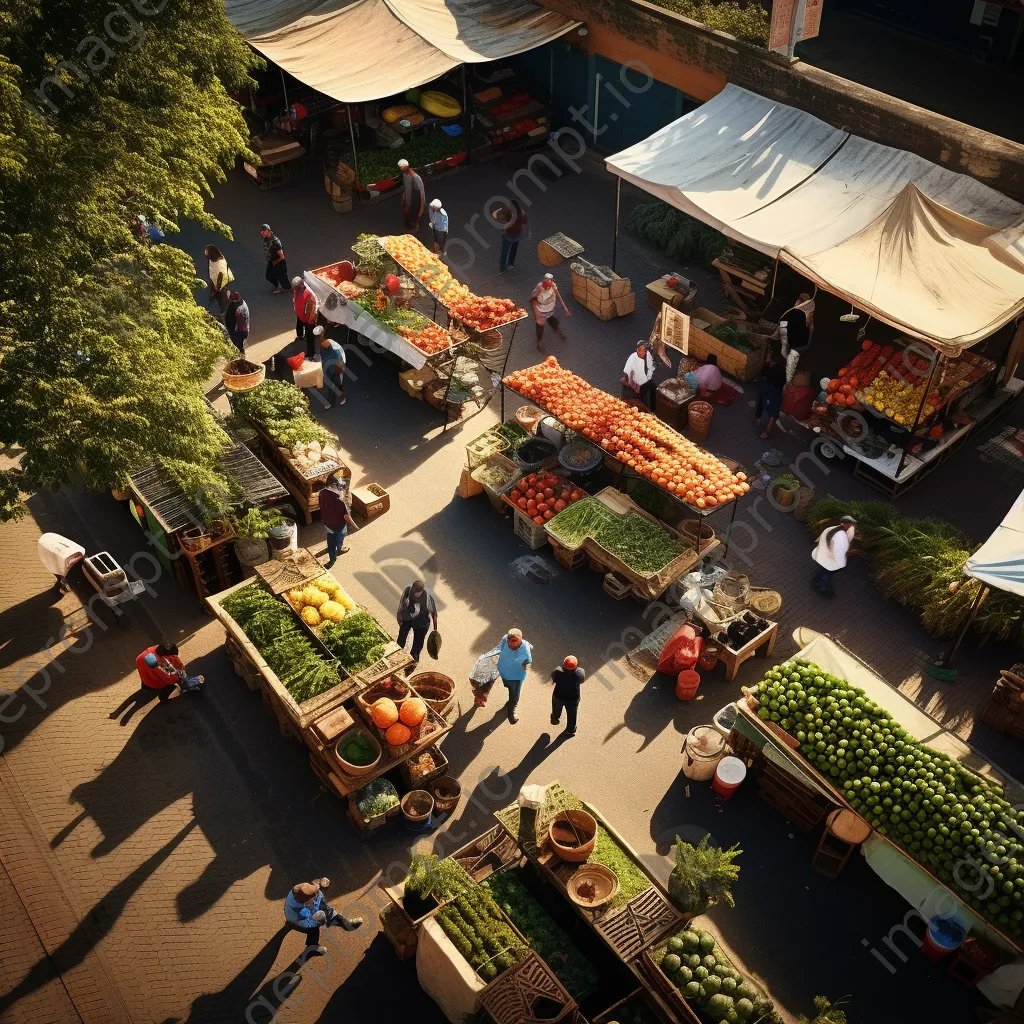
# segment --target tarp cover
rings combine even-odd
[[[1024,492],[1022,492],[997,528],[979,550],[968,559],[965,565],[965,573],[991,586],[1024,597]]]
[[[640,143],[607,159],[609,169],[663,200],[724,232],[727,236],[787,262],[823,286],[883,320],[952,354],[982,339],[1024,310],[1024,207],[979,182],[911,154],[849,135],[806,113],[729,84],[715,98]]]
[[[383,98],[429,82],[460,64],[482,62],[507,57],[551,41],[578,24],[529,0],[285,0],[224,0],[229,19],[254,48],[305,84],[341,102],[362,102]]]

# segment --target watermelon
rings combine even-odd
[[[685,951],[685,942],[679,937],[677,936],[670,939],[667,944],[667,948],[670,953],[679,954]]]
[[[757,990],[749,981],[742,981],[737,985],[736,994],[738,999],[745,999],[752,1002],[758,998]]]
[[[716,1021],[725,1021],[729,1012],[734,1009],[734,1002],[732,998],[726,995],[720,993],[712,996],[707,1002],[705,1008],[709,1016]]]
[[[661,970],[667,974],[671,975],[678,971],[682,965],[680,957],[674,953],[669,953],[663,959],[661,963]]]
[[[700,955],[695,953],[696,954],[690,954],[686,959],[687,964],[690,968],[695,970],[701,966],[701,959]]]
[[[726,1015],[724,1024],[740,1024],[740,1018],[734,1007]]]
[[[739,998],[735,1004],[735,1011],[741,1020],[745,1020],[754,1012],[754,1006],[752,1001],[748,998]]]
[[[733,973],[729,967],[719,961],[713,969],[713,973],[723,979],[730,977]]]

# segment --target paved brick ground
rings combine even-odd
[[[804,1012],[814,991],[858,992],[871,1013],[851,1015],[853,1024],[942,1014],[964,996],[950,981],[912,964],[896,980],[875,969],[859,937],[885,935],[906,908],[859,865],[838,885],[820,883],[806,871],[813,845],[747,793],[720,811],[697,786],[691,796],[677,776],[681,736],[755,681],[764,663],[750,662],[733,685],[711,679],[693,704],[680,705],[659,679],[640,681],[616,667],[623,648],[635,644],[653,623],[636,604],[611,602],[595,574],[556,572],[544,587],[523,578],[520,559],[533,557],[483,499],[460,501],[455,494],[464,443],[494,420],[494,406],[441,438],[436,412],[399,391],[393,365],[377,359],[349,385],[349,404],[322,417],[341,437],[357,480],[377,480],[392,492],[392,510],[358,534],[335,572],[370,610],[387,622],[402,585],[423,574],[439,597],[445,644],[438,668],[458,679],[463,708],[468,706],[467,674],[474,658],[515,622],[535,644],[537,672],[528,685],[520,724],[512,729],[493,708],[462,716],[444,746],[468,798],[435,838],[418,840],[396,828],[373,843],[360,843],[342,817],[340,804],[319,792],[302,748],[281,738],[257,698],[235,677],[221,648],[224,633],[165,588],[125,630],[104,632],[87,651],[62,655],[45,703],[3,730],[5,762],[29,805],[24,826],[44,838],[80,926],[57,943],[78,966],[100,957],[134,1021],[237,1021],[256,997],[260,1024],[282,1000],[273,988],[302,943],[281,931],[280,902],[293,881],[325,872],[334,879],[335,906],[362,905],[368,928],[342,938],[335,956],[309,967],[277,1019],[300,1022],[380,1013],[380,993],[425,1023],[438,1017],[374,929],[374,882],[419,845],[450,850],[482,829],[491,811],[511,799],[524,782],[559,778],[599,804],[659,872],[672,834],[700,827],[747,850],[738,910],[716,917],[729,941],[770,980],[788,1014]],[[757,536],[751,577],[784,593],[783,628],[807,625],[833,633],[894,683],[918,688],[921,658],[935,649],[912,616],[878,597],[857,561],[843,575],[835,603],[818,602],[807,585],[811,539],[789,516],[768,510],[763,525],[742,511]],[[236,228],[227,252],[252,309],[260,356],[290,335],[288,300],[265,294],[257,229],[265,219],[281,231],[293,269],[320,265],[343,256],[359,231],[397,229],[400,214],[393,202],[337,218],[315,180],[262,194],[235,175],[215,199],[214,211]],[[0,578],[0,667],[10,679],[77,608],[69,599],[55,606],[33,548],[40,528],[77,535],[83,524],[36,498],[33,521],[3,527]],[[906,500],[906,508],[940,511],[981,538],[998,520],[1020,484],[967,449]],[[613,189],[603,176],[590,172],[556,184],[531,210],[533,241],[560,229],[580,239],[598,262],[610,253]],[[204,697],[148,705],[122,726],[107,716],[136,688],[133,657],[160,632],[178,637],[185,656],[211,680]],[[575,305],[567,342],[554,349],[568,365],[599,385],[613,390],[626,355],[654,319],[642,303],[630,319],[603,324]],[[971,729],[971,712],[1009,652],[993,650],[982,657],[967,649],[963,683],[942,688],[926,684],[919,695],[1005,767],[1022,776],[1018,744]],[[576,741],[560,742],[548,727],[544,675],[570,647],[593,674]],[[436,183],[455,224],[463,225],[510,173],[491,165]],[[528,242],[511,276],[499,278],[494,246],[463,276],[475,289],[525,299],[541,270]],[[125,561],[143,541],[127,514],[104,498],[74,498],[75,507],[99,528],[103,544]],[[756,438],[745,397],[715,417],[710,445],[750,465],[766,446]],[[639,286],[668,268],[660,256],[623,234],[619,266]],[[5,986],[40,979],[29,935]],[[826,477],[821,490],[866,497],[842,465]],[[848,919],[848,926],[824,952],[811,921]],[[806,893],[792,921],[778,921],[777,893]],[[717,286],[698,268],[674,267],[701,280],[701,301],[714,305]],[[511,365],[526,365],[537,357],[530,338],[518,335]],[[315,523],[300,539],[322,551],[323,529]],[[197,257],[208,239],[191,232],[182,241]],[[958,481],[967,478],[987,499],[979,508]],[[766,920],[777,922],[772,944],[755,938]],[[1,1017],[26,1012],[27,994]],[[752,547],[746,531],[737,532],[737,549]],[[773,441],[795,457],[795,439]]]

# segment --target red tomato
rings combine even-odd
[[[537,491],[531,487],[526,493],[526,497],[529,499],[533,499],[537,497]]]
[[[535,486],[538,481],[538,477],[536,473],[528,475],[527,482],[529,486]]]
[[[550,499],[554,497],[554,491],[552,487],[549,486],[544,489],[543,494],[546,499]]]
[[[533,516],[533,521],[539,525],[543,525],[545,520],[541,515]]]
[[[567,507],[565,500],[559,499],[554,504],[554,508],[557,513],[563,510]]]
[[[543,520],[549,520],[553,518],[554,512],[548,508],[543,514]]]
[[[525,511],[528,507],[526,499],[521,497],[516,500],[516,504],[519,509]]]
[[[518,503],[521,497],[524,497],[518,489],[513,489],[510,495],[510,497],[513,502]]]
[[[546,512],[549,508],[548,502],[541,502],[537,504],[537,510],[540,514]]]

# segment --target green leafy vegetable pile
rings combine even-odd
[[[509,926],[489,890],[481,886],[470,889],[440,910],[436,919],[444,931],[481,978],[488,982],[526,957],[529,952]]]
[[[595,844],[590,860],[603,864],[615,873],[620,883],[620,888],[611,902],[612,907],[621,906],[653,886],[651,880],[633,861],[599,822]]]
[[[383,656],[383,649],[390,640],[373,618],[365,611],[360,610],[348,613],[340,623],[326,622],[320,629],[319,638],[350,674],[354,674],[364,669]]]
[[[680,555],[689,550],[688,545],[674,538],[659,526],[632,512],[622,515],[615,513],[597,498],[583,498],[561,511],[549,521],[549,530],[564,544],[574,550],[579,548],[588,537],[593,539],[604,549],[614,555],[640,575],[649,576],[659,572]]]
[[[338,747],[338,753],[348,764],[358,767],[365,767],[373,763],[380,754],[379,748],[375,747],[364,732],[358,730],[351,735],[341,740]]]
[[[710,932],[686,928],[653,952],[653,960],[664,975],[675,985],[684,999],[699,1005],[711,1020],[728,1024],[773,1024],[780,1019],[771,1003],[755,985],[738,972]]]
[[[384,778],[379,778],[372,781],[358,791],[356,798],[357,805],[362,816],[367,821],[385,813],[398,805],[399,799],[397,791],[392,783]]]
[[[746,332],[740,328],[728,322],[724,322],[706,327],[704,332],[725,343],[725,344],[742,352],[749,352],[753,350],[754,346]]]
[[[967,771],[958,761],[915,740],[893,718],[860,689],[799,658],[768,672],[757,688],[759,717],[776,722],[799,741],[801,752],[844,793],[851,805],[880,833],[892,839],[981,914],[1014,937],[1024,933],[1024,811],[1017,810],[1003,797],[1001,788]]]
[[[238,590],[223,601],[223,607],[238,624],[294,699],[299,703],[324,693],[339,682],[338,666],[321,656],[303,631],[294,614],[282,601],[274,597],[258,583],[254,582]]]
[[[492,892],[498,904],[536,952],[554,972],[560,982],[578,1002],[597,987],[597,973],[591,964],[532,894],[522,880],[522,868],[493,873],[483,884]]]
[[[639,237],[651,242],[664,250],[670,258],[678,260],[694,259],[710,268],[712,261],[720,257],[728,242],[722,234],[663,202],[658,202],[640,204],[634,207],[627,222],[627,228]]]
[[[306,444],[315,441],[325,444],[337,445],[339,440],[310,416],[308,402],[301,390],[284,381],[266,380],[247,392],[232,394],[231,401],[233,411],[260,426],[280,445],[289,448],[296,444]]]
[[[379,284],[388,269],[391,259],[380,242],[379,236],[368,233],[360,233],[351,248],[358,258],[357,267],[359,273],[371,277]]]
[[[439,130],[406,140],[401,147],[384,150],[372,150],[358,153],[359,181],[366,186],[398,177],[401,173],[397,166],[398,159],[407,159],[413,168],[422,169],[425,165],[467,151],[467,135],[452,137]]]

